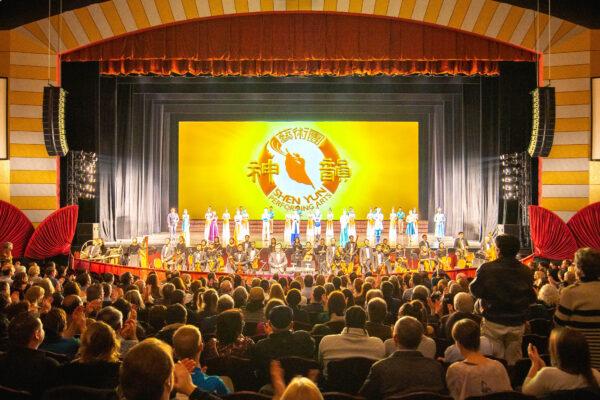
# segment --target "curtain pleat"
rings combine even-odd
[[[71,245],[77,225],[78,210],[78,206],[67,206],[56,211],[49,215],[37,228],[31,237],[25,251],[25,258],[36,260],[41,260],[60,255],[67,255],[70,253]]]
[[[590,247],[600,249],[600,202],[596,202],[580,210],[568,221],[567,225],[571,231],[579,247]]]
[[[13,246],[12,256],[19,259],[24,253],[26,245],[34,231],[34,227],[25,214],[20,210],[9,203],[0,200],[0,244],[6,242],[11,242]]]
[[[571,232],[563,220],[553,212],[541,207],[531,205],[529,211],[531,237],[534,247],[534,255],[538,257],[557,260],[564,259],[572,259],[574,254],[577,249],[577,244]]]

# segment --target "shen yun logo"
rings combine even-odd
[[[324,134],[309,128],[295,127],[279,131],[269,139],[262,149],[258,160],[249,163],[247,177],[258,184],[271,203],[275,206],[289,211],[299,208],[303,210],[311,210],[321,207],[331,199],[341,182],[351,178],[351,168],[347,161],[340,158],[337,150]]]

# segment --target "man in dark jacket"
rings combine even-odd
[[[532,271],[516,259],[520,246],[518,238],[508,235],[499,235],[495,241],[499,256],[497,260],[483,264],[477,272],[476,278],[470,285],[471,293],[480,300],[480,304],[483,317],[482,328],[482,334],[492,341],[497,352],[494,356],[505,359],[509,365],[513,365],[516,361],[522,357],[521,343],[524,330],[527,310],[530,304],[535,303],[536,297],[533,287],[533,275]]]
[[[373,364],[367,377],[359,393],[368,400],[382,399],[422,391],[441,393],[445,391],[444,376],[443,368],[440,363],[432,359],[424,357],[421,352],[416,350],[422,340],[424,329],[422,323],[413,317],[405,316],[397,321],[394,328],[394,340],[398,350],[388,357]]]

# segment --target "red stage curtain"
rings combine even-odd
[[[580,210],[569,220],[567,224],[573,235],[579,247],[590,247],[600,249],[600,202],[596,202]]]
[[[13,249],[12,253],[14,258],[18,258],[22,257],[27,244],[34,231],[34,227],[26,215],[20,210],[14,206],[4,201],[0,201],[0,243],[7,242],[7,241],[13,243]]]
[[[63,61],[101,61],[102,72],[111,74],[150,73],[163,75],[178,74],[242,75],[293,75],[408,74],[420,73],[437,74],[477,74],[492,75],[497,73],[497,61],[535,61],[537,56],[534,52],[477,35],[443,27],[417,22],[385,17],[316,12],[268,13],[222,16],[172,24],[111,39],[63,54]]]
[[[71,245],[75,232],[77,224],[78,210],[78,206],[67,206],[54,212],[45,219],[37,228],[33,234],[25,251],[25,258],[36,260],[41,260],[60,255],[67,255],[70,253]]]
[[[538,206],[529,206],[529,210],[531,237],[533,243],[535,256],[544,258],[557,260],[566,259],[572,259],[577,248],[577,244],[566,224],[553,212]]]

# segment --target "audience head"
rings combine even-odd
[[[344,312],[346,307],[345,297],[341,291],[332,291],[328,297],[327,304],[327,308],[330,315],[344,316]]]
[[[9,325],[9,344],[14,347],[20,347],[24,348],[37,349],[43,341],[45,337],[45,332],[41,321],[35,314],[28,312],[23,312],[13,317]]]
[[[377,324],[383,324],[387,315],[387,304],[383,299],[379,298],[373,298],[368,302],[367,307],[368,318],[369,322]]]
[[[314,303],[321,303],[324,301],[325,291],[323,287],[323,286],[318,285],[320,286],[315,286],[313,290],[312,297]]]
[[[181,324],[185,324],[187,320],[187,312],[186,308],[182,305],[178,303],[168,306],[167,308],[165,321],[167,325],[172,324],[180,323]]]
[[[502,234],[497,236],[495,240],[495,244],[498,250],[500,258],[515,258],[518,253],[520,249],[520,243],[518,238],[514,236],[505,234]]]
[[[41,320],[43,324],[45,332],[49,337],[56,338],[61,336],[67,325],[67,317],[66,312],[62,309],[53,307],[46,313],[41,316]]]
[[[90,324],[86,329],[81,337],[79,350],[80,362],[86,362],[101,361],[110,362],[114,362],[118,361],[119,355],[119,341],[114,330],[110,326],[101,321],[97,321]]]
[[[98,312],[96,317],[97,321],[101,321],[107,323],[114,331],[119,332],[123,325],[123,317],[122,312],[115,308],[111,306],[107,306],[102,309]]]
[[[474,309],[474,300],[473,296],[468,293],[462,292],[458,292],[454,297],[453,304],[455,311],[463,313],[473,313]]]
[[[234,302],[234,307],[237,308],[242,308],[246,305],[248,298],[248,292],[245,287],[241,286],[237,286],[239,287],[236,287],[232,294],[232,295]]]
[[[286,297],[286,301],[289,306],[293,308],[297,308],[302,300],[301,292],[297,289],[290,289],[287,294]]]
[[[480,345],[480,338],[481,334],[480,330],[480,326],[471,319],[465,318],[455,323],[452,329],[452,336],[463,356],[465,352],[478,352]]]
[[[278,332],[290,330],[292,326],[293,318],[293,311],[290,307],[283,305],[278,305],[271,309],[268,316],[269,325],[272,327],[274,332]]]
[[[305,377],[295,377],[288,385],[279,400],[323,400],[323,396],[313,381]]]
[[[424,332],[423,324],[418,320],[410,316],[405,316],[400,318],[399,318],[394,327],[393,337],[396,344],[399,348],[407,350],[416,350],[422,339]]]
[[[217,312],[220,313],[227,310],[234,308],[234,302],[233,298],[229,295],[228,294],[224,294],[219,297],[217,305]]]
[[[244,324],[242,313],[237,309],[231,309],[221,313],[217,316],[216,329],[216,336],[220,343],[225,344],[235,343],[235,342],[242,333]]]
[[[176,330],[173,336],[173,347],[176,358],[180,360],[185,359],[191,359],[198,362],[203,346],[202,337],[198,328],[192,325],[183,325]]]
[[[597,389],[598,385],[591,366],[591,359],[589,346],[585,337],[580,331],[568,328],[556,328],[551,332],[549,340],[549,350],[552,364],[562,370],[570,374],[584,376],[589,386]]]
[[[541,287],[538,293],[538,300],[542,301],[546,306],[550,307],[554,307],[558,304],[559,300],[559,291],[554,285],[550,284],[546,284]]]
[[[581,280],[584,282],[597,281],[600,277],[600,250],[589,248],[583,248],[578,250],[575,254],[574,264],[576,265]]]
[[[346,328],[355,328],[364,329],[365,327],[367,317],[365,312],[363,308],[359,306],[352,306],[346,310],[344,318]]]

